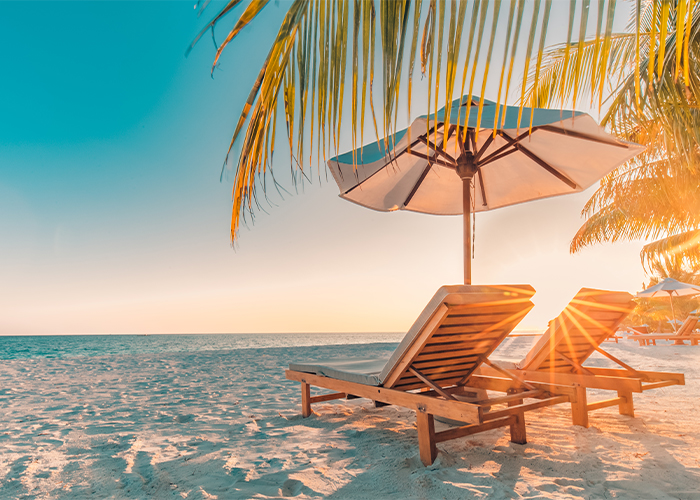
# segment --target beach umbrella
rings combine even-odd
[[[330,159],[328,165],[340,189],[340,197],[365,207],[381,211],[407,210],[436,215],[464,215],[464,283],[471,284],[471,241],[470,214],[538,199],[583,191],[611,171],[643,150],[643,146],[619,140],[608,134],[588,115],[581,112],[532,108],[506,107],[484,99],[481,107],[479,97],[464,98],[454,100],[449,109],[449,119],[446,107],[431,115],[418,117],[409,127],[384,139]],[[475,128],[480,113],[480,129]]]
[[[651,298],[664,297],[668,296],[670,300],[674,332],[677,331],[675,313],[673,305],[673,296],[690,296],[700,294],[700,286],[681,282],[671,278],[665,278],[654,286],[650,287],[643,291],[637,293],[636,296],[640,298]]]

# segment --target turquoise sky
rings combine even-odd
[[[231,171],[219,182],[220,168],[240,109],[288,4],[271,2],[260,17],[224,55],[213,79],[209,76],[215,48],[207,35],[186,59],[185,49],[220,3],[198,20],[193,2],[0,2],[0,42],[4,48],[0,84],[0,299],[0,334],[63,333],[352,331],[399,331],[407,328],[440,285],[460,282],[461,274],[461,221],[455,217],[375,213],[340,200],[334,183],[316,183],[259,214],[254,225],[241,231],[240,243],[232,250],[229,239]],[[642,243],[606,245],[570,257],[567,244],[581,222],[578,213],[590,193],[499,210],[477,217],[474,280],[480,283],[531,283],[538,291],[535,310],[522,326],[541,327],[583,286],[638,290],[644,277],[637,255]]]

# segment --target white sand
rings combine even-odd
[[[527,413],[528,445],[509,444],[506,428],[440,444],[439,459],[427,469],[419,462],[414,413],[393,407],[375,409],[366,399],[315,404],[316,415],[304,420],[299,415],[299,387],[283,379],[286,363],[317,357],[367,355],[369,351],[389,351],[393,345],[343,346],[55,359],[3,361],[0,371],[0,499],[15,498],[273,498],[290,495],[299,498],[560,498],[700,499],[700,347],[680,346],[637,347],[637,343],[604,344],[610,352],[640,369],[685,372],[687,386],[663,388],[635,396],[637,418],[618,415],[615,407],[591,413],[591,429],[571,427],[568,404]],[[507,340],[500,352],[519,358],[526,347]]]

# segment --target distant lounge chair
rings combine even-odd
[[[648,339],[649,335],[649,328],[646,324],[641,326],[633,326],[622,327],[629,333],[627,338],[636,341],[638,341],[640,346],[648,345],[651,344],[656,345],[655,339]]]
[[[692,345],[698,345],[698,341],[700,340],[700,334],[694,333],[700,319],[698,316],[690,314],[686,319],[676,333],[664,334],[648,334],[640,336],[634,335],[629,337],[639,342],[640,347],[652,343],[656,346],[656,340],[673,340],[675,345],[685,345],[685,340],[689,340]]]
[[[573,424],[588,427],[588,412],[594,410],[618,405],[620,414],[634,416],[633,393],[638,393],[655,388],[673,385],[684,385],[684,374],[636,370],[600,348],[600,344],[614,331],[635,306],[631,295],[625,292],[619,292],[582,288],[556,319],[551,322],[549,330],[545,332],[523,361],[519,363],[493,361],[491,365],[481,366],[478,373],[489,376],[497,373],[492,366],[499,366],[508,370],[511,374],[528,382],[547,382],[558,385],[569,385],[575,389],[577,396],[571,401]],[[596,368],[582,366],[593,352],[597,352],[619,365],[623,369]],[[617,397],[587,404],[586,388],[603,389],[617,391]]]
[[[379,403],[401,406],[416,411],[420,458],[425,465],[432,464],[437,455],[437,443],[509,425],[511,442],[526,444],[524,412],[534,409],[569,401],[574,391],[571,387],[555,387],[547,383],[525,383],[508,374],[494,377],[474,375],[474,371],[483,363],[489,363],[487,358],[533,306],[530,298],[535,291],[528,285],[501,286],[441,286],[388,360],[367,359],[305,363],[291,363],[286,378],[301,382],[302,396],[302,415],[307,418],[311,413],[311,404],[350,396],[367,398]],[[469,424],[435,433],[434,415]],[[503,397],[484,399],[469,397],[471,389],[485,389],[509,393]],[[311,397],[310,386],[339,391]],[[525,403],[527,397],[538,401]],[[507,405],[500,409],[493,409],[498,405]],[[557,392],[553,398],[549,392]]]

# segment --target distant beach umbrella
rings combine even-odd
[[[447,120],[447,107],[441,109],[436,115],[418,117],[410,127],[380,141],[338,156],[327,162],[340,190],[340,197],[368,208],[381,211],[407,210],[430,214],[464,216],[464,283],[471,284],[471,239],[470,214],[538,199],[583,191],[615,168],[644,150],[640,145],[619,140],[608,134],[588,115],[582,112],[532,108],[524,108],[520,117],[520,108],[515,106],[496,106],[494,102],[484,99],[480,109],[478,97],[472,97],[471,103],[466,96],[452,102]],[[475,129],[479,112],[481,112],[481,129]]]
[[[666,278],[657,284],[643,291],[637,293],[636,296],[640,298],[646,298],[669,297],[671,308],[674,331],[677,331],[676,322],[676,317],[673,305],[673,296],[690,296],[700,294],[700,286],[686,283],[680,282],[672,278]]]

